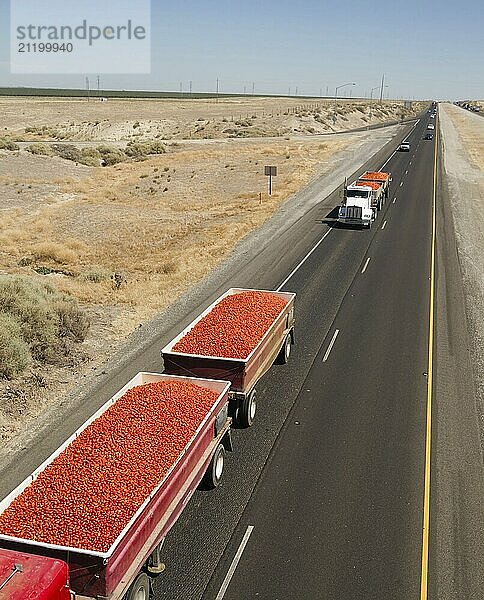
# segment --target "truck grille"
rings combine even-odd
[[[346,218],[349,219],[361,219],[362,217],[362,208],[357,206],[347,206],[346,211]]]

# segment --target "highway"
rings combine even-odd
[[[335,228],[331,208],[340,202],[337,192],[322,202],[283,242],[287,251],[263,251],[249,272],[233,277],[236,285],[290,290],[297,292],[296,343],[288,366],[275,366],[258,386],[259,409],[255,426],[250,430],[234,432],[235,453],[230,458],[221,488],[195,495],[166,542],[167,573],[156,582],[156,598],[197,600],[298,599],[433,599],[482,597],[482,476],[476,415],[473,411],[472,377],[466,345],[465,314],[453,233],[443,201],[436,224],[442,235],[437,248],[438,298],[438,360],[434,423],[430,423],[435,454],[426,461],[432,213],[436,140],[424,140],[428,115],[407,135],[412,145],[410,153],[394,152],[390,146],[364,166],[391,170],[393,177],[390,199],[370,231]],[[424,473],[434,465],[432,492],[425,510],[430,522],[428,557],[422,558],[424,507]],[[457,408],[455,398],[469,398]]]
[[[156,599],[246,600],[250,598],[416,598],[420,591],[427,388],[432,201],[435,141],[423,141],[427,117],[407,135],[412,145],[410,153],[386,151],[365,167],[390,169],[393,176],[390,198],[370,231],[335,227],[332,208],[340,202],[337,194],[327,199],[283,241],[287,251],[260,253],[258,268],[234,278],[233,284],[268,289],[280,287],[297,293],[296,342],[289,365],[275,366],[258,386],[259,408],[255,427],[234,434],[235,453],[229,458],[222,486],[213,492],[196,494],[165,544],[167,573],[156,582]]]
[[[239,526],[243,530],[248,523],[255,528],[225,597],[232,600],[246,598],[383,598],[402,599],[418,597],[420,582],[428,333],[430,244],[434,151],[434,142],[421,141],[423,123],[411,134],[411,153],[397,153],[385,167],[394,174],[390,203],[378,219],[368,247],[355,259],[358,269],[340,304],[326,336],[322,338],[294,405]],[[303,294],[306,278],[318,272],[317,265],[331,249],[318,247],[318,255],[286,285]],[[315,297],[312,311],[313,319],[328,308]],[[347,257],[342,253],[339,268],[343,270]],[[203,598],[216,597],[212,588]],[[319,280],[317,285],[328,285],[327,280]],[[359,230],[348,235],[361,235]]]
[[[201,284],[196,302],[182,302],[170,316],[163,332],[123,363],[100,377],[95,396],[87,387],[85,404],[52,426],[52,431],[1,469],[0,492],[7,493],[27,475],[94,410],[138,371],[161,371],[160,349],[228,286],[296,291],[296,340],[288,365],[275,365],[258,385],[258,411],[253,428],[233,431],[234,452],[228,454],[222,485],[214,491],[197,491],[167,537],[163,553],[167,570],[154,581],[155,600],[342,599],[418,599],[446,600],[452,598],[478,599],[482,590],[476,572],[482,565],[478,520],[482,504],[482,478],[471,404],[449,402],[453,397],[472,398],[472,378],[465,334],[465,319],[453,230],[443,212],[438,215],[437,228],[443,232],[437,247],[437,322],[443,323],[436,339],[438,354],[435,386],[429,385],[429,331],[433,202],[435,188],[436,140],[423,140],[429,118],[427,113],[365,163],[353,177],[368,169],[392,171],[391,195],[370,230],[342,228],[335,222],[335,208],[340,202],[341,189],[335,190],[284,230],[261,243],[257,252],[243,256],[213,283]],[[437,392],[433,441],[428,436],[427,407],[430,392]],[[429,562],[422,558],[422,530],[425,514],[430,515]],[[437,462],[429,502],[424,503],[424,475]],[[403,137],[411,142],[410,153],[395,151]],[[423,562],[429,578],[422,596],[421,583]],[[299,194],[317,194],[316,183]],[[459,469],[459,488],[455,489],[454,470]],[[450,261],[449,274],[442,266]],[[431,449],[442,457],[438,463]]]

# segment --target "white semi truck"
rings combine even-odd
[[[375,219],[378,211],[382,209],[384,203],[389,193],[389,185],[391,181],[391,174],[383,172],[370,172],[366,171],[359,179],[349,186],[345,185],[343,202],[339,209],[338,220],[341,223],[356,225],[360,225],[370,228],[372,223]]]

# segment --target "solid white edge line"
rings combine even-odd
[[[324,235],[317,243],[307,254],[293,270],[283,282],[279,286],[275,291],[280,291],[304,263],[323,241],[327,236],[331,233],[332,229],[329,229]]]
[[[395,196],[392,202],[393,203],[395,203],[397,198]]]
[[[223,582],[221,587],[215,599],[216,600],[222,600],[227,590],[235,571],[252,532],[255,526],[249,525],[245,533],[237,551],[226,575]]]
[[[321,362],[326,362],[327,358],[328,358],[330,353],[332,349],[336,339],[339,333],[339,329],[336,329],[334,333],[330,343],[323,358],[323,361]]]
[[[368,257],[363,268],[361,272],[361,274],[365,273],[365,272],[370,261],[370,257]]]
[[[385,227],[387,223],[387,221],[385,220],[381,228],[383,230]]]
[[[400,188],[403,184],[403,181],[400,182]]]

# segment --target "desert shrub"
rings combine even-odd
[[[69,347],[61,341],[66,338],[76,341],[84,340],[89,327],[89,322],[75,300],[58,292],[53,286],[23,277],[15,276],[1,276],[0,281],[0,312],[4,322],[8,321],[9,327],[0,327],[1,336],[0,347],[8,335],[13,343],[13,350],[8,364],[17,364],[19,369],[9,367],[3,371],[0,366],[0,374],[11,377],[15,373],[21,372],[29,363],[31,358],[44,362],[56,362],[59,353],[65,354]]]
[[[14,142],[8,138],[0,138],[0,148],[1,150],[5,150],[14,151],[19,150],[19,145]]]
[[[52,357],[51,351],[55,344],[56,330],[56,319],[55,312],[50,308],[51,300],[56,293],[51,286],[44,286],[20,277],[11,277],[5,276],[0,281],[0,311],[9,315],[17,320],[20,325],[22,338],[28,345],[32,356],[39,360],[46,360]]]
[[[63,338],[69,338],[79,343],[84,340],[89,329],[89,321],[87,317],[78,307],[75,301],[70,298],[65,297],[55,302],[53,307],[58,317],[58,337]]]
[[[97,167],[101,165],[101,156],[99,152],[96,148],[91,148],[87,147],[80,150],[80,156],[78,162],[84,165],[89,166]]]
[[[162,154],[166,152],[166,148],[164,144],[157,140],[142,142],[137,142],[129,141],[125,149],[125,154],[130,157],[137,157],[144,156],[152,154]]]
[[[84,273],[83,276],[84,279],[95,283],[99,283],[111,278],[111,273],[107,270],[100,267],[98,268],[94,268]]]
[[[32,359],[28,344],[23,340],[21,327],[18,321],[11,315],[6,313],[0,312],[0,376],[9,379],[24,371],[29,365]]]
[[[113,165],[126,160],[127,156],[125,152],[120,149],[107,146],[98,146],[97,149],[99,153],[101,158],[101,162],[104,166],[108,166]]]
[[[84,147],[81,151],[82,156],[85,157],[100,158],[101,154],[97,148],[88,147]]]
[[[53,150],[52,149],[48,144],[42,143],[38,142],[40,143],[34,143],[30,144],[27,148],[27,151],[35,155],[44,155],[48,156],[53,154]]]
[[[52,148],[56,155],[63,159],[72,161],[79,162],[81,158],[81,151],[75,146],[71,144],[53,144]]]

